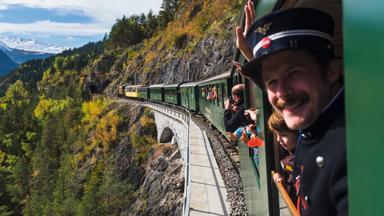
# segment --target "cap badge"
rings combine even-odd
[[[267,35],[265,34],[267,33],[269,29],[272,24],[272,22],[265,24],[262,26],[258,27],[255,31],[255,33],[259,33],[263,35]]]
[[[262,48],[267,49],[265,48],[269,48],[272,43],[271,39],[267,37],[265,37],[261,40],[261,44],[260,44]]]

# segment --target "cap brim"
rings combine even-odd
[[[245,77],[251,80],[261,88],[265,87],[264,86],[263,82],[262,77],[260,66],[260,59],[254,59],[244,64],[240,73]]]

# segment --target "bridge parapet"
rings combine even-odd
[[[190,158],[190,129],[191,115],[188,110],[184,112],[176,110],[176,108],[164,106],[164,105],[152,103],[145,103],[144,105],[152,109],[154,113],[156,125],[158,133],[157,138],[160,143],[163,133],[169,129],[173,132],[173,139],[176,139],[182,158],[184,162],[184,176],[185,181],[184,186],[184,192],[183,215],[185,216],[189,215],[190,198],[191,188]]]

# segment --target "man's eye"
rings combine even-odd
[[[271,89],[276,87],[277,83],[277,80],[269,80],[271,81],[267,81],[267,87]]]
[[[289,78],[292,79],[298,79],[300,76],[300,72],[298,71],[293,71],[289,73]]]

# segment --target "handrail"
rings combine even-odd
[[[185,153],[186,154],[185,161],[185,172],[184,195],[183,214],[185,216],[187,216],[189,215],[190,200],[191,186],[190,188],[191,183],[190,170],[190,129],[191,113],[188,111],[187,111],[189,115],[188,118],[188,140],[187,149]]]
[[[299,214],[295,206],[290,198],[283,185],[282,184],[281,180],[277,181],[274,181],[277,187],[283,198],[283,199],[287,205],[293,216],[299,216]],[[273,177],[275,174],[275,172],[273,171],[271,171]]]

